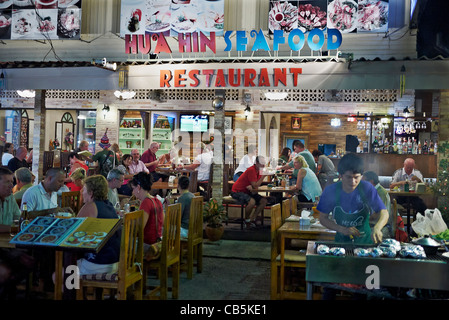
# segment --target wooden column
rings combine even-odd
[[[36,177],[35,183],[38,184],[43,178],[43,168],[45,145],[46,114],[45,94],[46,90],[35,90],[34,117],[34,133],[33,137],[29,137],[29,139],[32,139],[33,152],[32,165],[32,171]]]
[[[223,153],[224,139],[224,127],[225,113],[224,108],[216,108],[214,116],[214,139],[213,162],[214,168],[213,166],[212,189],[212,198],[216,199],[220,204],[222,203],[223,193],[223,179],[224,157]]]

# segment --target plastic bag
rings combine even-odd
[[[415,232],[420,236],[429,235],[433,235],[438,234],[446,230],[447,226],[442,217],[441,212],[437,209],[427,209],[424,214],[424,217],[421,213],[417,213],[416,220],[412,223],[412,227]]]

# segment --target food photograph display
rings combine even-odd
[[[270,1],[270,7],[268,21],[268,27],[271,34],[276,30],[282,30],[287,33],[294,29],[298,28],[305,33],[317,28],[322,29],[330,28],[337,29],[342,33],[363,32],[386,32],[388,28],[389,1],[367,0],[311,0],[301,1],[297,0],[295,1]]]
[[[174,0],[170,1],[162,0],[121,0],[121,19],[120,34],[123,38],[126,34],[143,35],[146,33],[162,33],[166,36],[176,36],[180,33],[202,32],[206,34],[214,31],[216,36],[222,36],[224,31],[224,0]]]
[[[80,39],[81,29],[81,0],[27,0],[21,1],[17,0],[3,1],[0,0],[0,39],[22,40],[59,39]]]
[[[117,219],[77,218],[71,218],[37,217],[23,230],[16,235],[10,242],[18,245],[57,246],[91,249],[95,249],[99,247],[108,234],[121,221]]]

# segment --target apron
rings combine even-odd
[[[360,194],[362,199],[363,204],[363,208],[353,213],[346,213],[340,205],[340,198],[342,189],[340,181],[336,189],[336,206],[333,211],[333,215],[335,219],[337,224],[342,226],[349,227],[355,227],[363,234],[359,237],[354,237],[354,243],[361,244],[372,244],[373,242],[371,238],[371,230],[369,224],[369,220],[370,210],[366,203],[366,200],[364,196],[363,192],[359,186],[356,188]],[[335,242],[351,243],[353,241],[350,237],[337,232],[335,238]]]

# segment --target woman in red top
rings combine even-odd
[[[88,170],[88,167],[84,161],[79,160],[78,155],[76,152],[71,152],[68,157],[70,164],[70,171],[65,181],[66,182],[66,186],[72,191],[80,190],[82,188],[80,188],[72,181],[71,176],[75,171],[75,170],[79,168],[83,168],[87,174]]]
[[[151,174],[144,172],[140,172],[134,175],[130,183],[132,189],[132,193],[137,199],[141,201],[140,209],[146,213],[144,216],[144,244],[149,245],[156,243],[162,236],[162,232],[164,217],[162,203],[156,198],[150,195],[151,187],[153,183]],[[144,252],[148,247],[149,246],[144,246]]]

